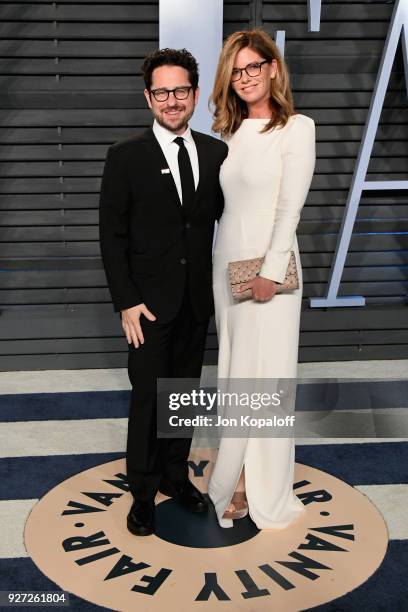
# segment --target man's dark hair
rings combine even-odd
[[[148,55],[145,59],[141,67],[142,74],[144,78],[145,84],[147,89],[150,90],[152,81],[152,74],[155,69],[164,65],[175,66],[179,66],[187,70],[189,75],[189,79],[194,91],[197,89],[199,75],[197,62],[190,52],[185,49],[177,49],[165,48],[156,50]]]

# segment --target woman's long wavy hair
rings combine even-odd
[[[233,90],[231,84],[231,76],[236,56],[241,49],[248,47],[254,50],[262,57],[270,62],[275,58],[277,62],[277,70],[275,78],[271,79],[270,102],[273,116],[261,132],[266,132],[278,125],[284,126],[291,115],[295,113],[290,83],[288,67],[282,57],[276,44],[266,32],[259,28],[235,32],[226,39],[220,57],[217,69],[214,86],[210,101],[213,107],[213,114],[214,120],[212,128],[214,132],[220,133],[224,137],[228,138],[239,128],[244,118],[248,117],[247,105]]]

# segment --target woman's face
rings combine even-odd
[[[238,52],[235,58],[234,67],[232,79],[238,79],[239,72],[234,72],[234,70],[241,69],[246,67],[251,74],[259,72],[256,76],[249,76],[246,71],[242,70],[241,77],[239,80],[232,80],[231,83],[232,88],[237,95],[250,106],[255,104],[258,105],[264,101],[270,100],[270,84],[271,78],[275,78],[277,67],[277,62],[275,58],[271,63],[263,63],[260,68],[252,65],[265,61],[265,58],[259,55],[258,52],[246,46]]]

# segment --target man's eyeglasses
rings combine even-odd
[[[235,82],[241,79],[244,70],[248,76],[253,77],[257,76],[261,73],[262,65],[269,62],[268,60],[264,60],[260,62],[254,62],[249,64],[243,68],[233,68],[231,75],[231,82]]]
[[[156,101],[160,102],[164,102],[169,98],[169,94],[173,93],[175,98],[178,100],[184,100],[188,98],[192,86],[187,86],[183,87],[179,87],[172,89],[166,89],[162,88],[153,90],[150,90],[150,92],[154,97]]]

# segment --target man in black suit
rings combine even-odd
[[[222,216],[223,200],[219,179],[219,169],[227,153],[227,146],[215,138],[190,130],[188,124],[198,100],[198,68],[195,60],[187,50],[164,49],[156,51],[147,57],[142,67],[146,87],[144,94],[154,117],[154,125],[139,136],[131,136],[109,147],[102,178],[100,198],[100,238],[102,257],[115,310],[121,313],[122,325],[129,344],[128,371],[132,387],[127,440],[127,476],[134,501],[127,519],[128,530],[137,535],[148,535],[154,531],[154,499],[158,490],[175,498],[191,511],[200,512],[207,510],[207,501],[189,479],[187,461],[192,439],[157,439],[156,378],[200,378],[209,318],[214,312],[212,289],[212,245],[215,220]]]

